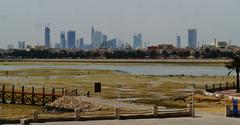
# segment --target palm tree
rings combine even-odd
[[[239,78],[240,64],[240,56],[238,55],[234,57],[233,57],[231,62],[230,60],[230,62],[225,64],[225,67],[229,69],[227,70],[232,70],[227,74],[230,75],[230,74],[234,69],[236,71],[237,75],[236,84],[237,82],[236,87],[236,92],[239,93],[240,92],[239,83]]]

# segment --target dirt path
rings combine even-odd
[[[86,97],[82,96],[78,98],[80,98],[80,99],[95,103],[95,104],[100,105],[105,105],[113,107],[118,107],[126,109],[137,110],[145,110],[152,109],[152,106],[147,105],[133,104],[121,102],[119,104],[118,101],[110,99],[103,99],[91,97],[91,98]],[[165,107],[161,107],[159,108],[163,108]]]

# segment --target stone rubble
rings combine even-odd
[[[56,100],[50,104],[47,105],[43,108],[47,111],[58,112],[70,112],[74,111],[75,108],[77,108],[84,112],[85,111],[98,111],[102,109],[102,107],[94,104],[94,103],[84,100],[80,97],[78,96],[66,96],[62,97]]]

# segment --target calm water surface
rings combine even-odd
[[[215,66],[195,65],[197,66],[189,65],[179,65],[173,64],[175,65],[163,64],[135,64],[137,65],[131,64],[132,65],[120,64],[115,65],[107,64],[82,64],[80,65],[56,65],[52,66],[42,65],[38,65],[18,66],[0,66],[0,70],[10,70],[23,69],[42,68],[61,69],[88,69],[107,70],[115,70],[132,74],[139,75],[177,75],[181,74],[188,75],[195,75],[197,76],[205,74],[210,75],[227,75],[228,71],[225,67],[221,66]]]

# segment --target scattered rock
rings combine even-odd
[[[102,109],[102,107],[94,104],[93,103],[82,99],[78,96],[72,97],[74,96],[66,96],[62,97],[56,100],[50,104],[49,104],[44,107],[45,110],[49,112],[49,111],[52,112],[73,112],[75,108],[77,108],[81,110],[82,111],[98,111]]]

